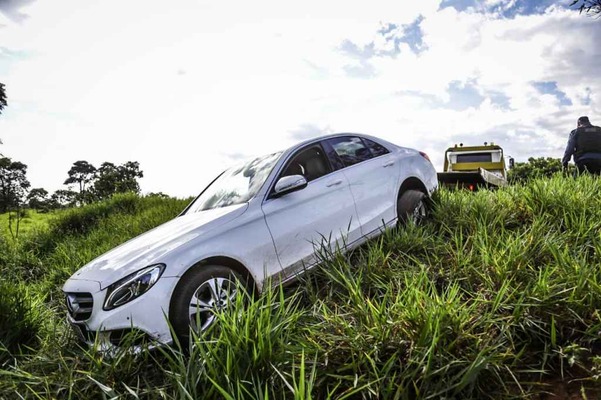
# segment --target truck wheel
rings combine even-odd
[[[246,280],[230,268],[218,265],[201,265],[194,268],[183,276],[175,289],[170,302],[169,318],[174,331],[183,347],[187,347],[191,330],[200,335],[216,322],[215,312],[226,309],[235,303],[239,289],[247,290]]]
[[[421,223],[428,217],[428,209],[426,201],[426,196],[423,192],[416,190],[407,190],[399,196],[397,203],[397,209],[398,221],[400,225],[406,224],[409,220],[413,220],[417,224]]]

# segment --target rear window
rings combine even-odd
[[[492,162],[492,154],[490,153],[478,153],[474,154],[457,154],[457,163],[463,163],[484,162]]]

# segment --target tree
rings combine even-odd
[[[3,110],[7,105],[6,93],[5,89],[5,85],[2,83],[0,83],[0,114],[1,114]]]
[[[45,211],[48,207],[48,193],[46,189],[40,188],[32,188],[27,196],[27,201],[30,208],[33,209]]]
[[[79,192],[78,199],[80,203],[83,203],[89,201],[89,196],[86,196],[86,185],[93,181],[95,177],[96,172],[96,168],[91,164],[86,161],[80,160],[81,161],[76,161],[68,172],[69,177],[64,181],[64,185],[68,185],[77,183],[79,186]]]
[[[75,204],[76,200],[78,194],[74,191],[70,190],[56,190],[51,196],[49,203],[50,208],[57,208],[69,206],[73,206]]]
[[[543,157],[536,158],[530,157],[527,162],[515,163],[514,168],[511,169],[509,173],[509,180],[513,182],[524,182],[534,178],[543,177],[549,177],[557,173],[562,171],[561,161],[559,158]]]
[[[105,162],[98,168],[93,188],[94,196],[98,199],[105,199],[110,197],[116,193],[134,192],[139,194],[140,188],[137,178],[143,178],[143,173],[139,168],[139,163],[129,161],[124,164],[118,166],[109,162]]]
[[[7,157],[0,157],[0,213],[8,212],[8,210],[20,208],[24,197],[30,184],[26,177],[27,165],[17,161],[13,161]]]
[[[3,83],[0,83],[0,114],[2,113],[3,109],[7,106],[7,102],[6,97],[5,87]],[[0,144],[2,144],[2,142],[0,139]],[[0,155],[1,157],[1,153]]]
[[[140,169],[139,162],[128,161],[124,164],[118,167],[120,175],[120,180],[117,191],[121,193],[124,192],[132,192],[139,193],[140,187],[137,178],[143,178],[143,173]]]
[[[569,7],[577,8],[582,15],[583,11],[586,15],[593,16],[601,16],[601,0],[573,0]]]
[[[94,196],[98,199],[102,199],[110,197],[112,194],[116,193],[116,187],[118,179],[118,172],[117,168],[113,163],[107,162],[103,162],[97,171],[97,178],[94,183],[93,190]]]
[[[4,157],[0,157],[0,213],[9,212],[8,225],[9,230],[13,239],[18,239],[20,222],[24,215],[22,208],[24,198],[30,185],[26,177],[27,165],[17,161],[13,162],[10,158]],[[13,222],[16,222],[16,231],[13,231]],[[9,213],[14,210],[14,214]]]

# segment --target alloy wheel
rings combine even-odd
[[[206,281],[201,284],[192,296],[189,308],[190,321],[190,325],[195,332],[203,332],[211,326],[216,318],[215,313],[227,309],[230,304],[235,301],[237,290],[236,282],[228,278],[218,277]]]
[[[413,211],[411,216],[415,223],[418,224],[422,222],[426,217],[427,215],[427,211],[426,206],[423,200],[418,202],[415,207]]]

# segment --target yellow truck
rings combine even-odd
[[[441,185],[452,188],[465,188],[473,191],[482,188],[493,188],[507,185],[507,167],[502,148],[494,143],[489,144],[485,142],[483,146],[463,146],[463,144],[456,145],[447,149],[445,153],[444,168],[443,172],[438,173],[438,180]],[[513,167],[513,158],[508,158],[509,168]]]

